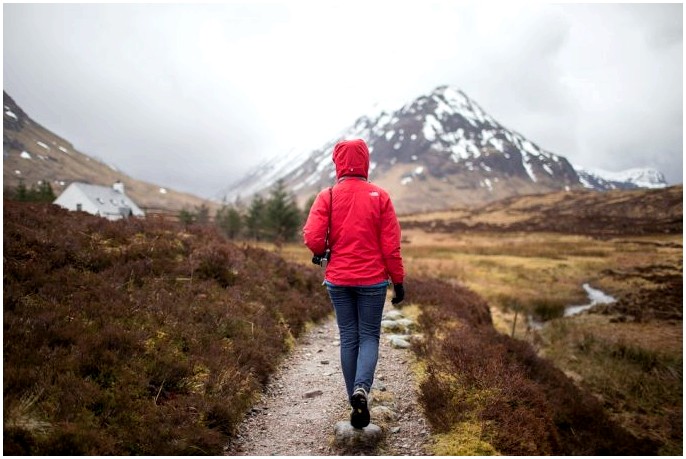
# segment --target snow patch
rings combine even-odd
[[[65,147],[61,146],[59,146],[58,149],[63,152],[65,153],[69,153],[69,152]]]
[[[422,131],[425,138],[431,142],[436,141],[436,135],[442,133],[443,131],[441,123],[432,115],[427,115],[425,121]]]
[[[525,154],[522,159],[522,163],[527,173],[533,182],[537,182],[537,178],[534,173],[533,168],[530,162],[530,156]]]
[[[18,118],[16,114],[11,111],[12,110],[7,109],[5,112],[5,113],[7,116],[16,120],[18,120]]]
[[[504,153],[504,144],[503,140],[495,137],[489,138],[489,142],[494,148],[502,153]],[[509,154],[507,157],[509,158]]]
[[[40,146],[45,149],[50,150],[50,147],[46,144],[40,141],[36,141],[36,143]]]
[[[159,188],[159,193],[162,194],[167,194],[167,189],[163,188]]]
[[[655,169],[649,168],[634,168],[623,171],[614,172],[598,169],[589,169],[587,172],[598,178],[611,182],[620,182],[631,183],[639,187],[646,188],[663,188],[667,186],[664,175]],[[579,169],[575,165],[575,169]]]
[[[401,183],[402,186],[405,186],[413,181],[413,179],[411,176],[407,176],[402,178],[400,183]]]
[[[32,159],[31,155],[27,152],[26,151],[22,151],[22,153],[20,155],[21,158],[27,159],[31,160]]]

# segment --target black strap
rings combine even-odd
[[[328,224],[325,242],[325,248],[329,250],[329,239],[331,231],[331,224],[332,216],[333,202],[332,187],[329,187],[330,201],[330,206],[328,218]]]

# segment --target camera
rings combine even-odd
[[[324,254],[320,255],[314,255],[312,258],[312,263],[316,265],[318,265],[324,268],[327,266],[328,262],[330,259],[331,253],[330,249],[327,249]]]

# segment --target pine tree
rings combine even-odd
[[[45,202],[52,203],[56,198],[56,197],[49,182],[47,180],[43,180],[40,184],[38,189],[36,193],[36,200],[41,202]]]
[[[216,212],[215,220],[217,225],[228,238],[233,239],[239,237],[243,224],[243,219],[239,211],[232,206],[227,206],[226,204]]]
[[[184,208],[179,212],[179,216],[178,217],[180,222],[187,226],[194,222],[195,218],[195,215],[190,211]]]
[[[20,179],[19,183],[17,186],[16,192],[15,196],[18,201],[28,201],[29,197],[29,193],[23,179]]]
[[[261,196],[257,195],[252,200],[245,219],[245,224],[249,237],[259,241],[263,238],[265,227],[265,220],[266,204]]]
[[[195,219],[195,223],[203,225],[207,224],[210,220],[209,213],[209,209],[207,205],[203,204],[200,206],[196,206]]]
[[[302,220],[301,214],[293,198],[285,189],[283,181],[279,180],[274,186],[270,192],[270,197],[266,204],[266,228],[271,239],[277,243],[294,240],[295,239]]]

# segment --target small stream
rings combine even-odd
[[[569,317],[578,314],[589,309],[598,304],[606,304],[616,302],[615,298],[597,289],[592,288],[588,283],[584,283],[582,287],[587,293],[589,301],[589,304],[579,305],[572,305],[565,307],[563,317]],[[537,320],[532,316],[528,316],[527,318],[529,326],[533,329],[540,330],[546,323],[538,320]]]
[[[597,289],[592,288],[588,283],[584,283],[582,286],[587,293],[590,303],[584,305],[568,306],[565,308],[564,317],[572,316],[580,313],[598,304],[606,304],[616,302],[615,298]]]

